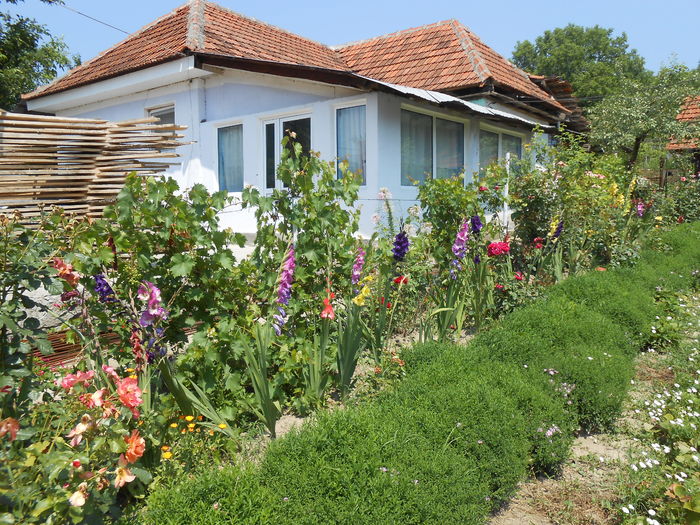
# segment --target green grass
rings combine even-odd
[[[483,523],[490,512],[508,498],[528,470],[553,473],[567,456],[575,428],[591,429],[610,426],[618,414],[632,373],[632,359],[642,343],[657,310],[653,300],[656,286],[682,287],[690,270],[700,266],[700,228],[685,225],[665,235],[659,249],[646,251],[637,267],[573,277],[550,290],[545,298],[514,312],[477,337],[467,346],[431,344],[418,345],[405,353],[408,375],[395,389],[359,406],[319,414],[316,421],[272,443],[259,465],[218,467],[153,491],[139,520],[146,523],[252,523],[299,524],[336,523]],[[563,384],[575,385],[568,395],[563,395]]]

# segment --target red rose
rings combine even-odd
[[[491,257],[509,253],[510,247],[508,242],[493,242],[488,245],[487,250],[487,254]]]
[[[482,192],[487,191],[488,191],[488,187],[484,186],[479,186],[478,191]]]
[[[500,284],[496,284],[495,287],[495,289],[499,290],[503,290],[504,288],[504,286]]]

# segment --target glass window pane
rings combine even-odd
[[[408,186],[413,185],[413,180],[422,182],[428,174],[432,174],[432,150],[433,146],[432,125],[433,117],[405,110],[401,110],[401,184]]]
[[[291,140],[300,144],[302,148],[302,154],[308,155],[311,149],[311,118],[300,118],[302,119],[288,120],[283,122],[283,128],[285,135],[293,133],[297,136]]]
[[[461,174],[464,170],[464,124],[437,118],[436,119],[436,178],[450,178]]]
[[[480,170],[485,169],[490,164],[498,159],[498,152],[499,134],[483,130],[480,130],[479,151],[479,164]]]
[[[175,113],[174,106],[170,106],[164,108],[154,109],[149,111],[149,116],[159,118],[160,120],[157,124],[163,125],[168,124],[175,124]]]
[[[276,171],[275,154],[276,145],[275,130],[275,123],[270,123],[265,125],[265,163],[266,189],[275,189],[275,175]]]
[[[504,159],[509,152],[512,158],[521,158],[521,138],[512,135],[502,134],[501,138],[502,142],[502,150]]]
[[[336,114],[337,132],[337,156],[339,165],[344,160],[348,162],[348,170],[355,174],[362,173],[362,183],[366,183],[366,110],[365,106],[355,106],[357,107],[342,108],[337,110]],[[338,165],[338,177],[342,176]]]
[[[240,192],[243,188],[243,159],[242,124],[218,129],[218,167],[219,189],[231,192]]]

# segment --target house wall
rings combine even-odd
[[[217,129],[236,124],[243,124],[244,184],[264,187],[264,146],[263,123],[271,119],[303,114],[311,117],[311,148],[321,153],[323,160],[334,160],[336,149],[335,116],[338,107],[366,104],[366,167],[366,184],[360,189],[359,202],[361,209],[360,232],[370,236],[375,227],[372,217],[382,204],[377,197],[380,188],[385,187],[392,193],[395,212],[403,216],[409,207],[416,203],[417,187],[401,186],[401,108],[459,120],[465,124],[465,158],[467,180],[478,170],[479,146],[479,127],[495,125],[456,111],[445,110],[386,93],[371,92],[301,80],[241,71],[225,70],[216,68],[206,77],[193,79],[105,101],[62,110],[59,115],[106,119],[118,121],[145,117],[149,109],[174,104],[176,123],[187,126],[184,141],[192,143],[177,149],[181,157],[168,171],[184,188],[200,182],[211,191],[219,190],[218,177]],[[255,233],[254,210],[242,210],[240,204],[234,204],[221,214],[221,225],[245,233]],[[531,133],[499,124],[498,129],[519,133],[526,143]]]

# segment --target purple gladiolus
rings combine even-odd
[[[470,220],[464,220],[456,236],[456,238],[452,248],[453,253],[455,257],[452,262],[452,267],[450,270],[450,275],[452,279],[456,279],[456,272],[462,270],[461,260],[466,256],[467,250],[467,245],[469,238]]]
[[[563,228],[564,224],[563,220],[560,220],[555,231],[554,236],[553,234],[553,239],[555,239],[559,238],[563,231]]]
[[[356,285],[360,280],[361,274],[365,261],[365,256],[366,252],[362,247],[358,247],[357,253],[354,264],[352,269],[351,280],[352,284]]]
[[[407,234],[402,230],[395,236],[394,245],[392,250],[393,256],[396,262],[402,262],[407,254],[410,244]]]
[[[474,234],[479,234],[483,227],[483,225],[479,215],[474,215],[476,216],[471,217],[471,229]]]
[[[478,254],[474,256],[474,260],[473,258],[475,264],[479,264],[481,261],[481,259],[479,255]]]
[[[114,292],[113,290],[106,280],[103,274],[99,274],[92,276],[95,281],[95,285],[94,289],[99,297],[99,301],[104,303],[111,302],[115,302]]]
[[[641,218],[644,214],[646,210],[646,208],[644,202],[640,201],[637,203],[636,210],[637,216]]]
[[[286,312],[283,306],[287,306],[291,295],[291,290],[295,266],[295,255],[294,246],[291,244],[283,262],[278,283],[278,293],[277,297],[278,309],[278,314],[273,315],[273,327],[277,335],[280,335],[282,328],[286,322]]]
[[[144,281],[137,291],[137,298],[147,303],[147,307],[142,314],[139,321],[142,327],[146,327],[151,325],[158,319],[163,319],[167,318],[168,313],[163,307],[161,301],[161,292],[154,284],[148,281]]]

